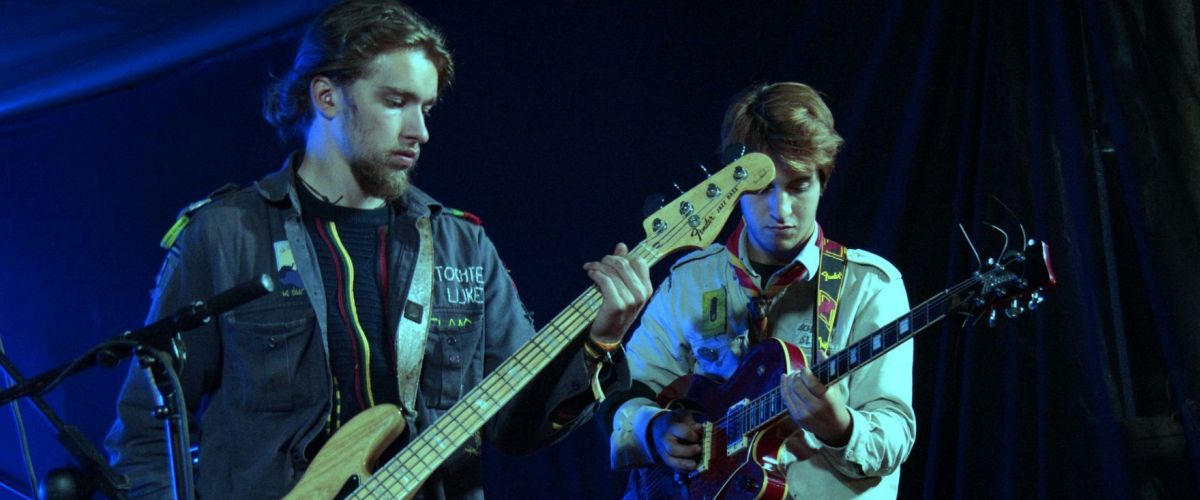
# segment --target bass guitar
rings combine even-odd
[[[403,432],[405,420],[397,407],[390,405],[377,405],[357,415],[336,432],[322,448],[300,481],[285,498],[291,499],[370,498],[412,498],[439,466],[470,439],[492,417],[525,387],[593,321],[602,302],[600,291],[593,285],[575,300],[432,425],[416,436],[403,450],[378,468],[373,468],[383,451]],[[731,163],[644,220],[646,238],[629,252],[651,265],[677,250],[705,247],[714,240],[743,193],[762,190],[774,179],[775,167],[769,156],[751,152]]]
[[[788,438],[798,430],[788,414],[780,387],[781,374],[802,370],[809,364],[802,349],[777,339],[765,339],[748,352],[729,380],[722,383],[699,375],[681,377],[662,391],[658,401],[665,407],[682,407],[697,410],[696,420],[702,424],[701,453],[696,471],[681,474],[663,464],[631,472],[628,497],[652,499],[781,499],[787,496],[786,472],[777,466],[778,456]],[[1009,319],[1036,308],[1043,300],[1042,291],[1056,283],[1047,244],[1029,240],[1021,251],[1010,250],[988,268],[925,301],[883,327],[810,368],[823,385],[831,385],[948,316],[961,313],[977,319],[986,317],[990,325],[996,320],[998,309]]]

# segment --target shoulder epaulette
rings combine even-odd
[[[476,215],[470,212],[447,207],[443,207],[442,211],[447,214],[467,221],[478,226],[482,226],[482,220]]]
[[[884,258],[870,252],[859,249],[847,249],[847,259],[853,263],[874,267],[880,270],[891,279],[897,279],[901,277],[900,271],[892,264]]]
[[[712,256],[724,251],[725,249],[724,245],[716,244],[712,244],[704,248],[692,252],[685,255],[675,262],[670,268],[672,272],[678,268],[689,263],[701,260]]]
[[[175,222],[160,241],[160,246],[164,249],[170,249],[174,244],[179,235],[190,222],[193,214],[216,199],[240,189],[238,185],[233,183],[229,183],[214,191],[204,198],[190,204],[180,211]]]

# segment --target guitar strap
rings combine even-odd
[[[428,217],[420,217],[415,223],[420,238],[417,257],[409,287],[409,291],[397,329],[395,339],[398,386],[402,408],[406,415],[415,420],[417,414],[415,404],[416,397],[420,384],[420,374],[430,322],[434,256],[431,223]]]
[[[832,333],[837,317],[838,302],[843,289],[846,260],[846,248],[841,244],[826,238],[822,230],[818,237],[818,247],[822,250],[817,274],[818,282],[815,313],[816,341],[813,346],[812,363],[822,358],[817,358],[818,350],[826,358],[829,354]]]

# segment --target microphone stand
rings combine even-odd
[[[127,478],[115,472],[95,447],[87,440],[79,429],[62,421],[54,411],[40,395],[34,394],[28,396],[36,408],[57,432],[57,439],[80,466],[86,482],[97,486],[110,498],[125,499],[129,487]],[[17,386],[26,381],[17,368],[5,354],[0,352],[0,364]],[[36,498],[37,492],[32,491],[31,496]],[[6,403],[9,401],[0,399]]]
[[[141,364],[148,367],[161,394],[163,405],[155,410],[155,416],[165,420],[177,498],[189,499],[191,482],[186,413],[183,394],[175,390],[177,379],[169,356],[163,355],[156,348],[167,344],[180,365],[186,357],[177,333],[199,327],[219,315],[243,304],[274,291],[274,282],[268,274],[262,274],[256,279],[240,284],[205,301],[197,301],[182,308],[172,315],[140,328],[102,342],[81,357],[30,379],[24,379],[10,360],[0,354],[0,362],[17,384],[0,392],[0,406],[22,397],[29,397],[59,433],[59,439],[75,459],[85,468],[88,478],[112,498],[124,498],[129,487],[127,479],[112,470],[102,456],[86,439],[78,429],[64,424],[40,397],[67,377],[98,364],[110,368],[116,366],[121,359],[136,353]]]

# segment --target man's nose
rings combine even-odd
[[[429,134],[424,113],[418,110],[414,110],[405,117],[403,126],[401,131],[403,138],[416,141],[421,144],[427,143],[429,139]]]
[[[770,206],[771,216],[778,221],[782,221],[791,215],[791,205],[788,201],[787,193],[780,189],[775,189],[770,196]]]

